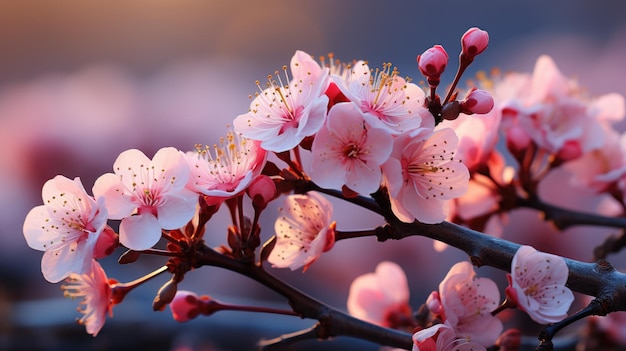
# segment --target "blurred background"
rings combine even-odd
[[[89,193],[96,177],[111,170],[117,154],[129,148],[139,148],[149,156],[165,145],[191,151],[195,143],[215,144],[233,118],[249,109],[248,95],[257,91],[254,83],[288,63],[297,48],[316,56],[332,53],[340,60],[367,59],[374,68],[390,60],[404,75],[421,81],[415,62],[416,56],[436,43],[444,46],[452,58],[443,83],[452,81],[461,34],[474,25],[490,33],[490,46],[469,69],[466,80],[479,71],[494,68],[530,72],[538,55],[550,54],[564,74],[575,77],[593,96],[613,92],[626,94],[624,63],[626,59],[626,3],[618,0],[599,2],[571,0],[549,1],[400,1],[346,0],[276,1],[209,0],[61,1],[0,1],[0,236],[0,350],[135,350],[149,347],[153,350],[251,350],[260,338],[271,338],[313,325],[313,321],[226,311],[181,325],[172,320],[169,311],[152,312],[151,303],[157,289],[168,277],[160,277],[133,292],[114,312],[96,339],[75,323],[77,301],[64,300],[58,284],[47,284],[40,272],[41,253],[28,248],[21,232],[26,212],[40,204],[42,183],[58,174],[81,178]],[[401,263],[410,278],[412,305],[420,306],[453,264],[467,257],[454,248],[436,254],[429,239],[411,238],[402,242],[376,243],[374,238],[341,242],[305,273],[281,271],[276,274],[339,309],[344,309],[349,285],[356,276],[372,271],[382,259]],[[282,298],[248,280],[213,268],[191,272],[180,287],[211,295],[225,302],[287,307]],[[127,282],[161,266],[165,261],[160,258],[143,258],[136,264],[120,267],[115,256],[104,261],[108,275]],[[565,246],[562,237],[554,237],[553,248],[581,261],[592,258],[588,248],[603,238],[577,235]],[[373,227],[382,222],[348,206],[337,215],[339,229]],[[344,338],[320,344],[315,342],[299,344],[296,349],[347,349],[378,350],[376,345]],[[217,219],[209,244],[225,244],[226,220]],[[479,275],[491,275],[504,287],[504,275],[481,267]],[[265,212],[266,228],[272,228],[271,209]],[[528,236],[520,240],[531,244],[534,239]]]

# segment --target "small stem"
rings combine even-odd
[[[300,315],[292,311],[286,310],[276,309],[263,307],[251,306],[229,305],[220,303],[220,310],[241,311],[252,312],[277,314],[281,315],[298,316]]]
[[[466,59],[465,61],[463,54],[462,53],[459,59],[459,66],[456,73],[454,80],[448,91],[446,96],[442,104],[443,105],[445,105],[450,99],[462,75],[471,62],[470,60],[469,63]]]
[[[518,304],[512,301],[507,298],[505,298],[505,299],[500,306],[499,306],[493,311],[491,313],[492,316],[495,316],[501,312],[507,309],[512,308],[516,308]]]
[[[376,230],[372,230],[350,231],[336,231],[335,234],[335,241],[339,241],[339,240],[355,238],[372,236],[376,236],[377,234]]]
[[[273,339],[267,340],[261,340],[258,344],[260,350],[267,351],[275,349],[301,341],[317,339],[318,337],[318,331],[319,323],[309,328],[289,334],[285,334],[279,337]]]
[[[553,222],[555,226],[561,230],[577,225],[589,225],[619,228],[626,229],[626,218],[622,217],[610,217],[566,209],[546,203],[536,197],[532,197],[527,199],[521,197],[516,200],[519,206],[531,208],[535,209],[544,213],[545,219]]]
[[[158,269],[144,276],[127,283],[118,283],[114,285],[117,287],[124,288],[130,290],[159,275],[167,271],[169,267],[165,266],[163,266]]]
[[[182,253],[156,249],[146,249],[148,250],[137,251],[143,254],[148,254],[161,256],[174,257],[185,257]]]

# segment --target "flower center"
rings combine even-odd
[[[360,151],[359,147],[353,143],[352,143],[345,145],[343,149],[343,154],[348,158],[355,159],[353,158],[358,158]]]
[[[430,173],[434,173],[438,171],[440,169],[437,167],[427,163],[423,163],[425,164],[412,164],[408,165],[407,169],[410,174]]]
[[[528,296],[529,295],[533,295],[537,292],[538,288],[538,285],[536,284],[534,284],[524,290],[524,294]]]

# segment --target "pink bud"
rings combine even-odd
[[[461,112],[467,114],[485,114],[491,111],[494,105],[494,100],[490,93],[484,90],[478,89],[474,87],[467,93],[464,99],[460,104],[461,108]]]
[[[431,80],[436,81],[437,85],[439,82],[439,78],[445,69],[448,61],[448,55],[442,46],[436,45],[431,48],[425,51],[422,55],[418,55],[417,59],[418,67],[422,74],[428,79],[430,84]]]
[[[98,238],[94,250],[94,258],[98,259],[106,257],[113,253],[119,242],[118,235],[111,227],[107,225]]]
[[[500,351],[514,351],[520,349],[521,339],[521,332],[517,329],[514,328],[506,330],[504,333],[503,332],[497,340],[495,344],[498,346]]]
[[[200,313],[200,305],[201,303],[197,295],[192,292],[184,290],[179,290],[176,294],[174,298],[169,305],[174,319],[179,322],[185,322],[192,319],[197,317]]]
[[[573,160],[582,156],[583,151],[581,146],[579,142],[574,140],[570,140],[565,142],[557,154],[557,159],[562,162]]]
[[[531,141],[530,137],[528,135],[522,128],[517,126],[512,126],[506,133],[506,144],[509,150],[514,153],[518,153],[522,152],[530,145]]]
[[[273,180],[269,176],[263,175],[259,175],[253,180],[247,189],[247,193],[253,201],[254,206],[260,209],[264,209],[270,201],[274,199],[276,195],[276,186]]]
[[[476,27],[468,29],[464,34],[461,39],[462,50],[462,54],[466,55],[468,58],[472,59],[481,53],[487,48],[489,40],[489,36],[487,32]]]

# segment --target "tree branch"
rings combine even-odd
[[[384,345],[406,349],[410,349],[412,344],[411,334],[392,329],[382,327],[363,321],[331,307],[309,296],[272,275],[259,266],[230,258],[215,251],[205,246],[203,251],[198,253],[197,262],[201,265],[206,265],[224,268],[244,275],[266,286],[286,298],[293,309],[297,313],[303,318],[308,318],[320,321],[320,327],[316,328],[318,338],[325,339],[338,336],[350,336]]]

